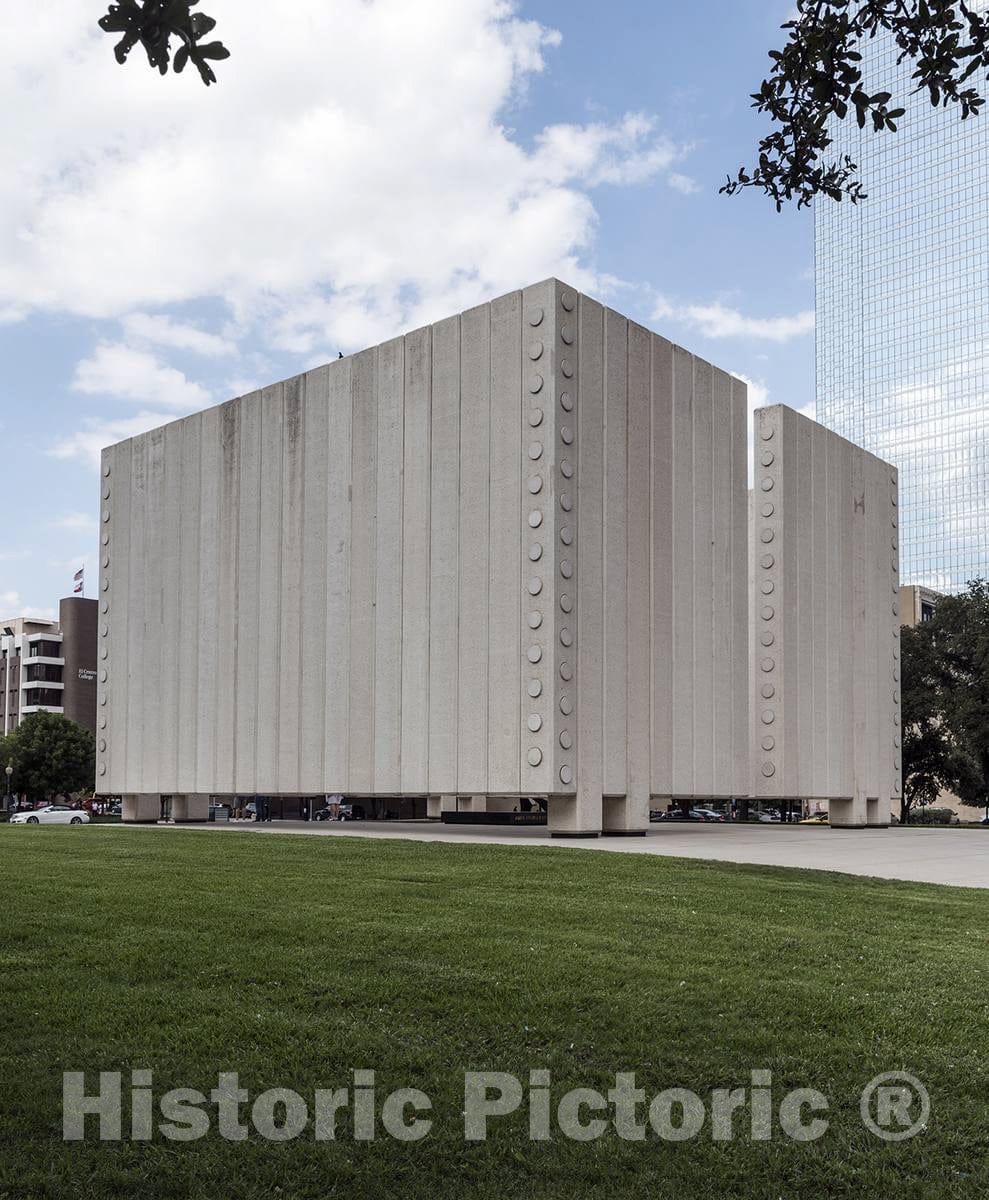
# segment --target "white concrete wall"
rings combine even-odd
[[[891,807],[899,807],[900,776],[897,474],[894,468],[791,409],[779,406],[757,410],[755,421],[755,487],[751,503],[752,589],[752,730],[753,794],[764,799],[811,799],[829,809],[833,824],[887,824]]]
[[[100,790],[134,794],[275,793],[551,795],[551,824],[561,831],[642,830],[652,796],[727,797],[748,789],[745,387],[740,382],[559,282],[550,280],[106,450],[103,458],[105,565],[101,586],[107,678],[100,681]]]
[[[603,792],[603,828],[613,832],[642,830],[652,801],[665,805],[668,798],[715,799],[749,794],[747,669],[748,665],[746,385],[612,311],[579,296],[579,418],[580,578],[578,806],[589,813]]]

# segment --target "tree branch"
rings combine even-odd
[[[968,81],[980,68],[989,72],[989,18],[973,12],[964,0],[866,0],[850,14],[848,0],[797,0],[797,17],[782,26],[789,36],[783,50],[769,52],[774,64],[770,75],[752,96],[754,108],[769,115],[778,127],[760,141],[757,168],[747,172],[744,167],[720,191],[731,196],[746,188],[758,187],[774,200],[778,211],[792,199],[802,208],[818,195],[857,202],[867,197],[856,175],[857,167],[848,155],[828,161],[825,155],[833,140],[827,129],[831,120],[847,120],[852,110],[861,129],[871,120],[873,133],[894,132],[905,107],[890,107],[892,92],[883,90],[870,96],[863,90],[860,46],[887,31],[894,39],[899,50],[898,63],[914,59],[916,91],[926,90],[933,105],[958,104],[962,119],[979,114],[986,100]]]

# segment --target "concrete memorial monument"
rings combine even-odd
[[[743,797],[750,793],[749,579],[745,384],[556,280],[549,280],[109,448],[102,457],[100,636],[97,789],[124,795],[124,820],[156,820],[166,795],[178,820],[205,820],[210,796],[428,797],[429,811],[511,809],[525,796],[545,802],[550,830],[561,835],[636,834],[647,829],[650,805]],[[784,571],[779,587],[800,600],[799,625],[780,642],[780,757],[756,745],[758,795],[809,786],[793,765],[807,705],[794,699],[794,644],[818,619]],[[800,469],[785,416],[773,471],[759,460],[759,486],[771,477],[779,507],[769,524],[777,553],[799,556],[803,526],[813,527],[821,555],[837,528],[802,511],[785,472]],[[826,694],[831,707],[879,661],[878,651],[853,675],[836,673]],[[853,579],[862,557],[850,544],[838,556],[856,603],[872,602]],[[812,632],[814,671],[830,651]],[[841,752],[868,752],[850,733]],[[827,637],[860,629],[851,618]],[[756,711],[766,710],[760,676]],[[759,592],[759,614],[773,601]]]

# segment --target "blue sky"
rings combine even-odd
[[[461,0],[298,0],[270,41],[263,0],[208,0],[232,55],[208,92],[192,74],[161,80],[137,60],[117,68],[110,40],[93,28],[101,0],[53,0],[6,15],[0,59],[0,103],[19,118],[0,132],[0,403],[7,502],[0,549],[0,615],[53,611],[79,565],[87,564],[88,595],[96,591],[97,452],[106,444],[554,272],[753,383],[753,397],[803,408],[813,403],[813,227],[809,211],[778,214],[766,198],[718,196],[725,175],[750,159],[763,126],[748,101],[765,72],[790,0],[713,0],[709,3]]]

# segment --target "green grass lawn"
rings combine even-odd
[[[812,873],[581,851],[205,832],[6,826],[0,830],[2,880],[0,1197],[369,1197],[762,1197],[977,1197],[989,1194],[989,1070],[987,1064],[989,893]],[[220,1071],[236,1071],[253,1097],[268,1087],[293,1088],[311,1104],[315,1088],[347,1087],[352,1069],[375,1069],[380,1097],[396,1087],[419,1087],[432,1098],[434,1130],[420,1142],[315,1140],[310,1129],[293,1141],[224,1141],[215,1130],[201,1140],[105,1143],[61,1141],[62,1071],[153,1070],[155,1097],[175,1086],[210,1092]],[[498,1122],[486,1143],[466,1143],[462,1135],[464,1070],[502,1070],[527,1080],[529,1069],[549,1069],[554,1099],[578,1085],[608,1091],[617,1071],[634,1071],[648,1096],[677,1085],[708,1099],[713,1088],[746,1086],[751,1069],[772,1070],[776,1098],[794,1087],[814,1087],[830,1098],[830,1130],[817,1142],[712,1140],[709,1122],[691,1141],[622,1141],[612,1131],[594,1142],[528,1141],[526,1108]],[[932,1102],[928,1128],[910,1141],[888,1145],[864,1130],[858,1096],[873,1075],[904,1068],[926,1083]]]

